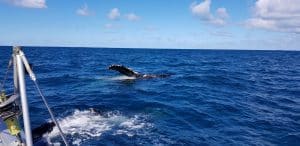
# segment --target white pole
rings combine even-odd
[[[18,85],[18,79],[17,75],[18,77],[17,69],[16,56],[14,53],[13,58],[13,68],[14,82],[14,94],[19,94]]]
[[[26,88],[24,74],[24,66],[20,54],[18,54],[16,55],[17,63],[18,75],[19,87],[21,99],[22,108],[23,116],[24,125],[25,133],[26,142],[26,146],[32,146],[33,144],[32,139],[31,128],[30,121],[30,117],[29,112],[27,99],[26,92]]]

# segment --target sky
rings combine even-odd
[[[296,50],[300,50],[300,0],[0,0],[0,46],[12,45],[31,46],[62,46],[85,47],[106,47],[129,48],[170,48],[193,49],[233,49]]]

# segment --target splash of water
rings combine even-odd
[[[114,77],[99,77],[96,79],[105,80],[132,80],[136,79],[136,77],[122,76],[118,76]]]
[[[104,133],[110,133],[113,135],[118,135],[123,134],[129,136],[129,137],[140,134],[140,130],[145,129],[151,128],[153,124],[146,122],[145,116],[139,115],[135,115],[132,117],[128,117],[124,116],[118,112],[109,112],[101,114],[94,112],[94,110],[86,110],[82,111],[78,110],[75,110],[72,115],[63,118],[58,121],[60,124],[65,134],[72,137],[72,145],[79,145],[83,142],[87,140],[92,139],[96,137],[100,137]],[[59,136],[58,129],[55,127],[49,135],[51,139]]]
[[[132,80],[136,79],[136,77],[122,76],[119,76],[111,78],[111,80]]]

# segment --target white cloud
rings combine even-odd
[[[107,24],[105,24],[105,28],[110,29],[114,27],[114,25],[109,23]]]
[[[76,14],[83,16],[87,16],[91,15],[91,13],[88,8],[87,4],[85,4],[75,12],[78,13]]]
[[[6,0],[10,3],[14,5],[19,7],[32,8],[47,8],[46,1],[47,0]]]
[[[119,19],[119,18],[121,15],[118,8],[114,8],[109,12],[108,17],[108,18],[112,20],[116,20]]]
[[[114,30],[121,29],[122,28],[121,25],[109,23],[108,23],[103,26],[107,29]]]
[[[150,32],[154,32],[158,30],[159,29],[153,26],[146,26],[144,29],[145,31]]]
[[[230,38],[234,37],[232,33],[227,31],[221,30],[216,30],[212,31],[209,33],[210,35],[224,38]]]
[[[216,11],[217,18],[218,17],[222,19],[225,19],[229,17],[228,13],[227,12],[226,8],[218,8]]]
[[[140,17],[133,13],[128,13],[130,14],[125,15],[126,19],[130,21],[136,21],[140,19]]]
[[[287,32],[300,33],[300,0],[257,0],[254,7],[253,12],[253,17],[249,19],[245,23],[247,27],[256,28],[260,28],[275,31]]]
[[[211,14],[210,10],[211,0],[204,0],[204,1],[199,3],[195,2],[191,4],[190,9],[193,15],[194,15],[200,18],[202,21],[210,23],[215,25],[219,25],[221,26],[226,24],[226,20],[229,16],[227,12],[226,8],[218,8],[216,11],[216,15]]]
[[[210,11],[210,7],[211,1],[209,0],[205,0],[204,2],[197,4],[196,2],[192,3],[192,4],[190,8],[193,14],[197,16],[199,16],[203,19],[205,19],[209,20],[211,17]]]
[[[260,18],[250,18],[252,19],[248,19],[246,22],[246,26],[251,27],[261,28],[273,30],[276,30],[275,21],[267,20]]]

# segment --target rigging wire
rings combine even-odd
[[[64,134],[60,126],[55,118],[53,113],[48,104],[47,101],[42,93],[36,80],[33,80],[34,83],[36,88],[38,91],[40,95],[41,96],[44,103],[47,108],[48,111],[50,115],[52,120],[53,120],[59,131],[60,135],[62,138],[66,146],[68,146],[68,144]]]
[[[54,116],[54,115],[50,107],[49,106],[47,101],[39,87],[39,86],[36,79],[35,75],[31,69],[29,64],[26,58],[24,53],[21,51],[19,52],[26,70],[28,73],[32,81],[33,81],[36,88],[44,103],[51,117],[51,118],[57,127],[59,131],[59,133],[64,142],[66,146],[69,146],[66,139],[64,134],[59,124]]]
[[[9,61],[5,75],[1,85],[0,91],[2,91],[4,88],[5,82],[8,76],[8,73],[10,68],[12,64],[12,57]]]

